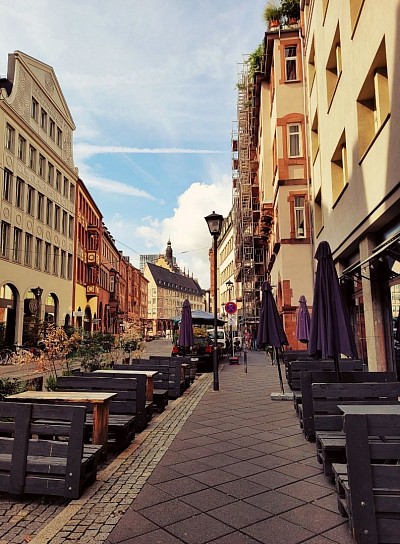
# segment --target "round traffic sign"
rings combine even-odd
[[[229,314],[233,314],[237,311],[237,307],[236,303],[232,302],[227,302],[225,305],[225,311]]]

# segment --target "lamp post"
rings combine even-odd
[[[218,363],[218,356],[217,352],[218,348],[217,339],[217,239],[221,232],[223,217],[222,215],[218,214],[217,215],[214,210],[211,214],[205,217],[210,233],[213,238],[213,281],[214,303],[213,307],[214,315],[214,333],[213,356],[213,387],[214,391],[219,390]]]
[[[229,331],[230,337],[230,342],[232,354],[232,357],[234,357],[233,335],[232,330],[232,321],[233,317],[230,313],[229,318],[230,333]],[[229,301],[231,301],[231,297],[230,294],[233,286],[233,282],[230,280],[228,280],[225,285],[226,285],[228,291],[228,295]]]

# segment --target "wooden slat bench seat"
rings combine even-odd
[[[184,356],[178,356],[180,355],[172,356],[166,356],[150,355],[149,358],[150,361],[155,360],[161,361],[165,361],[169,362],[171,359],[174,360],[178,359],[181,363],[189,365],[189,372],[186,371],[186,379],[188,379],[187,387],[192,383],[193,383],[196,377],[197,369],[198,357]]]
[[[400,425],[400,414],[380,414],[344,414],[344,430],[346,438],[346,445],[347,465],[335,464],[334,468],[336,487],[338,494],[339,511],[349,517],[349,524],[352,535],[357,544],[383,544],[399,542],[400,528],[400,458],[399,447]]]
[[[160,412],[164,411],[168,404],[169,396],[169,365],[153,365],[147,360],[140,360],[143,361],[147,361],[147,363],[139,364],[135,365],[131,364],[118,364],[113,366],[113,369],[117,371],[132,371],[134,374],[135,370],[155,370],[159,373],[153,378],[154,387],[153,385],[153,397],[154,409]]]
[[[337,383],[337,377],[335,372],[307,371],[302,371],[300,375],[301,391],[301,404],[298,408],[302,428],[306,439],[310,441],[315,441],[314,413],[312,387],[312,383]],[[396,372],[369,372],[355,371],[353,372],[341,372],[341,383],[390,382],[396,382]]]
[[[164,365],[167,364],[170,368],[170,376],[174,375],[179,369],[179,395],[170,398],[176,398],[182,394],[187,388],[190,384],[190,365],[188,357],[180,357],[172,356],[168,357],[160,356],[151,356],[149,361]],[[175,387],[177,387],[177,378],[175,375]],[[179,363],[178,368],[176,368],[176,364],[177,360]],[[176,395],[176,392],[173,393]]]
[[[334,383],[312,384],[315,433],[317,453],[317,458],[323,465],[324,474],[328,477],[333,477],[332,463],[346,463],[346,442],[343,430],[343,414],[338,405],[399,405],[400,387],[400,382],[388,382],[386,383]]]
[[[84,446],[84,427],[86,410],[85,406],[35,404],[11,402],[0,402],[0,491],[15,494],[35,494],[60,496],[71,499],[79,498],[84,488],[95,481],[101,454],[102,446]]]
[[[181,394],[181,382],[182,372],[181,370],[182,358],[171,357],[168,360],[164,359],[132,359],[133,366],[137,365],[150,370],[158,370],[158,366],[167,366],[169,374],[168,391],[169,399],[177,399]]]
[[[80,376],[65,376],[57,379],[57,391],[109,391],[117,394],[110,402],[108,432],[108,444],[109,448],[115,451],[122,451],[134,440],[135,432],[141,432],[147,427],[147,421],[145,408],[146,376],[139,378],[119,378],[99,376],[93,373],[87,373]],[[92,420],[89,412],[86,419],[86,428],[88,433],[91,433],[92,424]]]
[[[318,371],[335,372],[334,360],[324,360],[306,359],[304,360],[300,360],[290,361],[288,364],[288,384],[294,393],[294,406],[297,414],[299,415],[299,406],[302,402],[300,377],[302,371]],[[363,371],[363,365],[361,360],[351,359],[340,359],[339,364],[342,372]]]

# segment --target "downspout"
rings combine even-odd
[[[312,208],[311,203],[312,201],[310,177],[310,170],[309,166],[311,157],[309,155],[309,132],[308,128],[309,122],[309,118],[308,103],[306,99],[307,87],[307,79],[305,67],[305,59],[304,40],[300,26],[299,31],[299,36],[301,45],[302,65],[302,73],[304,85],[303,100],[304,117],[305,121],[304,125],[306,132],[305,144],[306,148],[306,177],[308,201],[308,215],[310,230],[310,250],[311,270],[315,272],[315,263],[314,256],[315,252],[314,235],[314,226]],[[312,285],[314,290],[315,278],[315,273],[312,274]]]

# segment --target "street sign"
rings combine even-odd
[[[229,314],[234,314],[237,310],[237,305],[233,302],[227,302],[225,305],[225,311]]]

